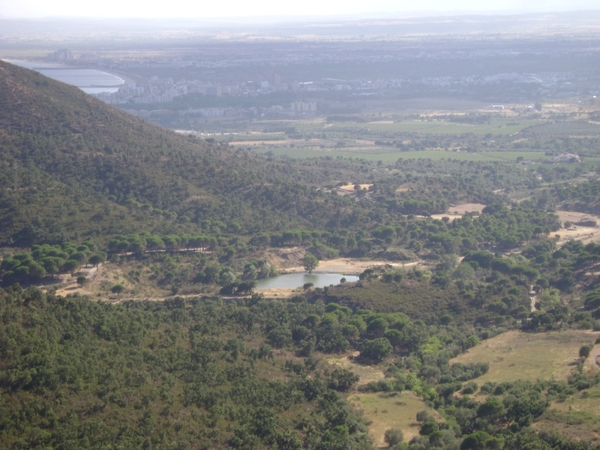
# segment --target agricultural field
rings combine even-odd
[[[484,135],[488,134],[505,136],[514,134],[521,131],[525,128],[537,123],[536,121],[527,120],[517,121],[503,120],[491,120],[490,123],[473,125],[469,124],[448,122],[439,120],[424,120],[402,121],[398,122],[392,121],[388,121],[361,123],[351,123],[335,124],[331,126],[330,131],[345,131],[349,129],[363,129],[376,132],[411,133],[442,135],[453,135],[469,133]]]
[[[510,382],[521,380],[555,379],[560,380],[566,379],[572,372],[575,365],[579,358],[578,353],[581,346],[587,344],[593,344],[600,333],[580,330],[568,330],[557,332],[535,333],[525,333],[517,331],[510,331],[485,341],[468,352],[453,359],[451,363],[469,363],[488,362],[490,366],[488,373],[474,380],[480,385],[486,382]]]

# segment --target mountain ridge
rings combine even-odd
[[[304,183],[298,184],[298,169],[283,161],[275,161],[221,144],[181,135],[145,122],[84,93],[77,88],[49,79],[38,73],[0,61],[0,104],[5,106],[0,111],[0,182],[4,187],[0,196],[0,243],[24,245],[39,242],[75,236],[77,227],[87,236],[123,232],[140,227],[168,231],[180,231],[179,220],[189,228],[199,228],[202,220],[236,221],[250,223],[261,222],[252,229],[279,229],[287,225],[309,224],[290,205],[289,197],[277,198],[281,192],[303,197],[308,186]],[[67,208],[83,201],[69,216],[74,217],[74,227],[66,223],[65,214],[50,210]],[[28,228],[57,229],[58,236],[38,236]],[[101,229],[91,230],[90,221],[101,222]],[[265,189],[277,194],[262,198]]]

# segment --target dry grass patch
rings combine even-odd
[[[423,400],[416,396],[413,392],[406,391],[401,393],[359,393],[351,395],[348,400],[353,407],[363,412],[365,419],[371,422],[368,432],[378,446],[386,446],[384,439],[385,431],[389,429],[399,429],[403,432],[405,441],[408,441],[419,434],[420,425],[416,420],[416,415],[419,411],[426,410],[438,421],[444,420],[435,410],[427,407]]]
[[[383,371],[376,366],[370,366],[358,364],[351,360],[349,355],[342,357],[330,357],[326,358],[327,363],[336,368],[348,369],[360,377],[359,385],[365,385],[373,381],[377,381],[382,379],[385,377]],[[357,356],[360,352],[355,352],[352,356]]]
[[[458,218],[462,218],[467,212],[474,212],[481,213],[486,206],[482,204],[476,203],[466,203],[456,206],[452,206],[448,208],[448,212],[441,214],[436,214],[431,216],[432,218],[437,219],[441,219],[444,217],[448,217],[452,221]]]
[[[593,344],[596,338],[600,333],[578,330],[567,330],[569,331],[538,333],[525,333],[517,331],[511,331],[482,342],[481,344],[458,357],[453,359],[451,363],[467,363],[488,362],[490,366],[489,372],[475,380],[480,384],[487,381],[496,382],[510,382],[519,380],[556,379],[566,379],[573,369],[574,365],[579,358],[579,348],[585,344]]]
[[[349,184],[342,186],[339,189],[351,192],[354,192],[355,190],[355,184],[349,183]],[[360,188],[363,189],[369,189],[374,184],[360,184]]]
[[[293,297],[291,296],[302,294],[302,288],[267,288],[265,289],[254,289],[258,293],[264,295],[264,297],[269,299],[286,298]]]
[[[587,390],[577,393],[563,402],[554,402],[546,413],[534,424],[534,428],[541,430],[553,430],[558,431],[572,439],[598,441],[600,440],[600,386],[596,386]]]

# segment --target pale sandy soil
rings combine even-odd
[[[555,212],[561,222],[569,221],[574,223],[586,218],[589,218],[595,220],[600,224],[600,217],[590,214],[568,211],[564,211],[560,210]]]
[[[315,273],[339,273],[351,275],[358,275],[368,268],[387,265],[400,268],[413,266],[418,262],[409,262],[405,263],[380,260],[363,260],[348,258],[335,258],[337,259],[325,260],[320,261]],[[306,252],[306,247],[291,247],[269,250],[266,255],[267,260],[282,274],[287,273],[300,273],[305,272],[301,261]]]
[[[596,344],[592,349],[588,357],[584,363],[584,370],[589,372],[593,371],[597,371],[600,367],[600,344]]]
[[[600,242],[600,229],[596,227],[586,227],[574,225],[569,229],[562,228],[556,232],[552,233],[551,236],[559,236],[558,246],[559,246],[571,239],[579,240],[585,244],[592,242]],[[575,223],[583,219],[588,219],[596,220],[600,225],[600,217],[589,214],[567,211],[558,211],[556,212],[561,222],[569,221]]]
[[[352,192],[356,190],[354,188],[355,184],[349,183],[349,184],[342,186],[339,189]],[[361,189],[369,189],[374,184],[360,184]]]
[[[596,242],[600,241],[600,229],[596,228],[586,227],[581,227],[577,226],[575,229],[571,230],[561,229],[557,231],[552,233],[551,236],[559,236],[558,246],[562,245],[571,239],[579,240],[585,244],[592,242]]]
[[[339,258],[337,259],[327,260],[319,262],[319,266],[312,272],[317,273],[339,273],[349,275],[357,275],[369,268],[388,265],[396,268],[411,267],[419,263],[420,262],[413,262],[403,263],[378,260],[366,260],[366,261],[347,258]],[[300,273],[305,272],[304,266],[296,266],[294,267],[287,267],[280,272],[284,273]]]
[[[327,363],[336,368],[343,368],[351,371],[358,375],[360,379],[357,386],[365,385],[373,381],[378,381],[385,378],[383,371],[377,367],[357,364],[349,358],[358,356],[361,353],[357,351],[352,353],[352,355],[348,355],[341,357],[327,357],[326,359]]]
[[[64,285],[57,289],[56,294],[61,296],[65,296],[69,294],[73,294],[78,293],[84,295],[90,295],[91,291],[85,288],[81,288],[77,285],[76,280],[77,276],[82,275],[86,276],[88,285],[93,282],[94,279],[101,271],[102,264],[96,267],[92,266],[84,266],[78,271],[76,276],[72,277],[69,275],[64,275],[61,281]]]
[[[435,219],[441,219],[444,217],[448,217],[452,221],[458,218],[462,218],[465,213],[470,212],[476,212],[481,213],[486,205],[475,203],[468,203],[449,207],[449,208],[447,213],[439,214],[432,215],[431,217]]]
[[[262,294],[267,298],[288,298],[298,294],[302,294],[302,288],[267,288],[265,289],[254,289],[257,293]]]

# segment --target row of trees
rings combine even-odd
[[[0,265],[0,273],[3,285],[9,285],[16,282],[27,283],[38,282],[48,276],[53,277],[60,273],[74,273],[82,266],[87,264],[98,265],[106,260],[106,253],[97,251],[97,245],[91,241],[86,241],[79,245],[67,242],[60,245],[34,245],[29,253],[19,253],[3,259]]]

